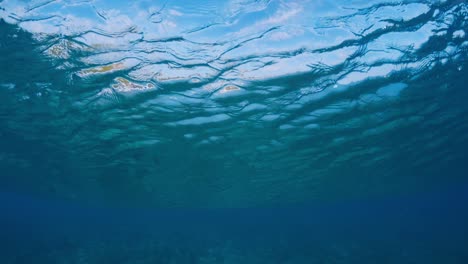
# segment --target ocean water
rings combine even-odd
[[[468,263],[468,2],[461,0],[373,0],[369,1],[255,0],[200,1],[44,0],[0,0],[0,263],[124,263],[282,263]]]

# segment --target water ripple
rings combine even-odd
[[[144,1],[34,1],[0,0],[0,15],[3,38],[0,47],[6,56],[0,60],[13,66],[0,77],[0,91],[3,95],[0,119],[6,134],[27,144],[36,144],[39,150],[54,153],[53,157],[63,162],[48,161],[33,154],[23,154],[6,145],[0,155],[7,166],[19,166],[24,175],[13,181],[21,189],[49,192],[69,198],[126,202],[143,201],[157,205],[181,205],[236,206],[301,201],[313,198],[386,192],[405,189],[406,185],[421,188],[420,180],[406,180],[415,173],[431,175],[462,159],[458,146],[467,143],[468,138],[460,135],[465,126],[460,124],[468,110],[462,100],[467,98],[462,85],[466,70],[468,5],[463,1],[333,1],[256,1],[246,0],[218,1],[205,0],[196,5],[182,1],[168,1],[160,4]],[[27,168],[34,168],[39,161],[46,164],[38,166],[54,172],[50,179],[30,179]],[[18,45],[24,45],[26,53],[18,54]],[[430,182],[439,182],[436,176],[428,176]]]

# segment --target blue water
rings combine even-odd
[[[150,209],[85,207],[67,202],[41,200],[9,194],[1,195],[2,257],[4,263],[465,263],[468,257],[466,248],[468,233],[467,186],[453,190],[414,196],[404,196],[372,200],[356,200],[337,203],[313,204],[307,206],[273,207],[258,209]]]
[[[266,0],[139,1],[0,0],[0,263],[394,263],[468,263],[468,162],[466,151],[468,144],[468,59],[468,3],[458,0],[422,1],[350,1]]]

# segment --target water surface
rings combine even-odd
[[[210,263],[453,263],[466,261],[466,206],[468,126],[467,54],[468,4],[462,0],[288,1],[275,0],[185,1],[36,0],[32,1],[0,0],[0,220],[5,263]]]

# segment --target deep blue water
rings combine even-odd
[[[1,219],[2,234],[1,241],[3,263],[465,263],[468,257],[467,245],[468,231],[466,224],[468,220],[468,185],[449,190],[415,195],[369,200],[355,200],[331,203],[317,203],[299,206],[244,209],[147,209],[87,207],[72,203],[37,199],[5,193],[1,195]]]
[[[357,1],[259,0],[145,1],[0,0],[0,263],[226,263],[468,263],[468,36],[468,3],[459,0]]]

